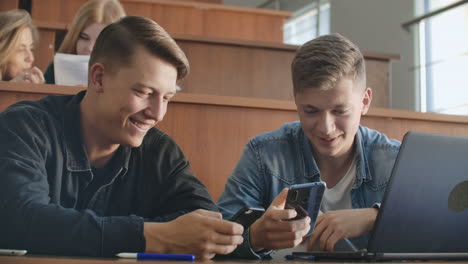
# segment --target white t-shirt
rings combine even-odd
[[[352,163],[344,177],[332,188],[326,188],[324,194],[321,205],[321,211],[323,212],[335,210],[352,209],[351,197],[350,193],[356,176],[356,159],[353,159]]]

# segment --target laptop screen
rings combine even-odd
[[[464,137],[413,132],[408,132],[405,136],[396,161],[392,173],[368,246],[368,252],[379,253],[425,253],[447,253],[468,252],[468,137]]]

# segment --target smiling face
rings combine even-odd
[[[30,69],[31,69],[34,59],[33,51],[34,47],[34,42],[30,28],[24,28],[19,34],[18,45],[12,56],[11,56],[6,65],[5,73],[3,77],[4,80],[10,80],[14,78],[20,74]]]
[[[149,130],[164,118],[169,100],[176,94],[177,70],[173,65],[151,54],[139,45],[135,47],[131,65],[117,66],[115,72],[111,73],[101,64],[97,63],[92,66],[90,72],[91,83],[90,88],[95,89],[97,97],[97,103],[94,110],[96,138],[103,144],[113,145],[118,144],[134,147],[140,146],[144,137]]]
[[[76,54],[79,55],[90,55],[97,39],[97,38],[102,30],[102,29],[106,26],[102,24],[98,24],[94,23],[85,28],[79,35],[76,44]]]
[[[309,88],[295,94],[295,101],[303,130],[311,143],[314,153],[324,158],[339,158],[351,152],[355,136],[359,126],[361,116],[367,113],[371,100],[371,92],[370,88],[364,89],[365,82],[355,81],[350,77],[344,77],[333,88],[323,91],[319,89]]]

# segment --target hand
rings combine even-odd
[[[309,232],[311,219],[308,217],[292,221],[287,221],[287,219],[291,219],[297,216],[296,210],[290,209],[284,209],[286,201],[288,189],[286,188],[278,195],[264,214],[264,215],[252,224],[250,228],[250,242],[253,249],[257,251],[263,249],[276,249],[291,248],[297,246],[303,241],[303,237]]]
[[[372,229],[377,216],[378,210],[374,208],[367,208],[365,209],[353,209],[345,210],[329,211],[317,217],[317,219],[314,230],[308,242],[308,250],[312,250],[317,242],[319,242],[320,251],[333,251],[335,245],[341,238],[351,238],[360,236],[368,232]]]
[[[164,223],[152,223],[148,222],[144,223],[144,234],[146,241],[146,247],[145,252],[164,253],[194,254],[197,259],[211,259],[217,254],[226,254],[230,253],[239,245],[243,242],[243,229],[242,225],[232,222],[223,220],[220,213],[200,209],[179,217],[172,221]]]
[[[30,69],[20,74],[11,80],[11,81],[16,82],[24,82],[37,84],[41,84],[45,82],[43,75],[43,74],[40,69],[34,66]]]

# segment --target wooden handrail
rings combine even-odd
[[[172,99],[172,102],[202,104],[209,105],[243,107],[261,109],[274,109],[292,111],[296,111],[296,107],[293,101],[266,99],[240,97],[224,96],[197,94],[192,94],[180,92]],[[468,116],[451,115],[432,113],[424,113],[405,110],[378,108],[371,108],[367,116],[372,117],[384,117],[392,119],[401,119],[459,123],[468,124]],[[0,82],[0,91],[4,91],[46,94],[74,94],[86,88],[83,87],[51,85],[43,84],[38,85],[32,84],[22,84],[10,82]]]

